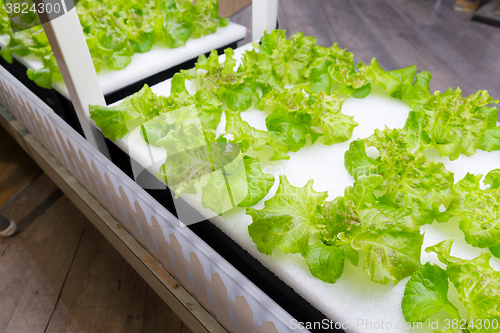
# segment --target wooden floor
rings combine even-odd
[[[500,28],[470,21],[472,14],[458,13],[452,10],[453,0],[280,0],[279,13],[279,29],[287,29],[287,36],[300,31],[316,37],[320,45],[330,46],[334,43],[353,52],[355,61],[369,62],[375,56],[383,68],[391,70],[415,64],[419,70],[427,70],[432,73],[431,90],[442,90],[460,86],[466,95],[473,93],[480,89],[487,89],[494,98],[500,99]],[[233,16],[233,21],[247,26],[251,26],[251,7],[247,8]],[[252,41],[249,36],[244,42]]]
[[[41,172],[40,168],[36,165],[24,151],[19,147],[15,141],[4,129],[0,127],[0,207],[6,204],[9,199],[25,185],[38,174]]]
[[[132,268],[46,175],[42,173],[1,212],[7,217],[17,222],[19,227],[18,235],[11,238],[0,238],[0,332],[17,333],[70,332],[148,332],[190,333],[191,332]],[[26,164],[22,169],[39,171],[27,155],[18,154],[18,160],[11,153],[9,159],[0,158],[0,170],[6,170],[6,166]],[[0,126],[0,150],[3,154],[21,150],[15,142],[10,141]],[[20,175],[16,175],[19,184],[30,179]],[[6,197],[1,187],[0,197]],[[8,143],[9,149],[2,147]]]

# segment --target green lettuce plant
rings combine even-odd
[[[431,315],[444,310],[451,314],[460,327],[471,333],[478,332],[482,333],[497,332],[500,318],[500,272],[494,270],[489,264],[491,253],[484,252],[478,257],[471,260],[464,260],[450,255],[453,240],[449,239],[426,249],[426,251],[436,253],[440,261],[447,266],[445,271],[438,266],[427,263],[418,271],[413,274],[405,289],[405,295],[402,302],[403,313],[407,321],[413,322],[426,320]],[[459,299],[467,311],[467,317],[462,319],[457,309],[449,300],[448,295],[449,280],[458,292]]]
[[[169,48],[176,48],[185,44],[187,40],[191,38],[195,39],[215,32],[218,26],[222,27],[228,25],[228,20],[220,18],[218,14],[218,0],[199,0],[194,3],[190,0],[144,1],[112,0],[80,0],[76,7],[82,28],[97,73],[103,65],[112,70],[121,70],[130,64],[133,54],[138,53],[144,53],[150,51],[154,44],[161,44]],[[51,88],[53,77],[60,75],[55,59],[42,27],[40,26],[14,33],[9,29],[7,13],[1,5],[0,16],[0,33],[11,35],[9,44],[0,50],[0,54],[7,62],[12,63],[13,53],[23,56],[32,54],[41,59],[43,63],[42,69],[28,69],[27,75],[38,85],[44,88]]]
[[[478,149],[489,151],[500,149],[497,121],[498,110],[490,105],[497,103],[485,90],[464,98],[459,88],[432,94],[429,88],[430,72],[418,72],[415,66],[385,72],[374,59],[367,65],[354,63],[353,55],[335,45],[329,48],[316,45],[316,40],[299,33],[287,39],[284,31],[271,31],[252,50],[244,52],[239,65],[232,50],[225,50],[225,61],[220,62],[215,51],[209,57],[201,56],[195,68],[176,74],[172,80],[171,97],[156,96],[145,89],[114,108],[91,107],[91,115],[106,136],[114,139],[121,138],[135,126],[141,126],[142,136],[150,144],[166,148],[176,146],[175,139],[193,145],[207,143],[207,149],[189,151],[165,162],[158,175],[159,179],[175,178],[187,180],[177,192],[197,193],[194,171],[209,174],[216,171],[215,163],[207,156],[216,149],[212,142],[237,145],[244,156],[243,163],[230,165],[221,175],[214,175],[201,190],[201,204],[220,215],[229,200],[225,185],[230,178],[245,171],[247,179],[235,178],[233,197],[243,199],[237,206],[245,208],[252,221],[247,230],[260,252],[270,255],[276,250],[302,255],[312,275],[328,283],[335,283],[342,275],[346,261],[355,266],[361,264],[360,253],[364,253],[363,270],[377,283],[396,283],[410,276],[402,303],[403,314],[408,321],[423,321],[433,314],[445,310],[456,320],[461,319],[458,310],[448,299],[449,281],[453,283],[469,313],[469,319],[496,318],[498,285],[485,279],[496,274],[486,262],[492,254],[500,258],[500,246],[498,242],[500,171],[494,169],[485,178],[486,190],[479,186],[480,176],[469,175],[454,185],[454,174],[442,164],[430,161],[423,152],[430,148],[437,149],[441,155],[453,160],[464,154],[470,156]],[[255,153],[264,149],[272,150],[270,161],[288,160],[291,153],[304,149],[308,143],[330,145],[349,140],[357,122],[342,113],[342,105],[347,98],[363,98],[369,94],[373,85],[379,86],[394,98],[407,102],[411,110],[404,129],[377,129],[370,137],[352,141],[344,157],[344,166],[355,182],[341,196],[327,202],[327,193],[314,191],[312,178],[304,187],[295,187],[281,174],[276,194],[264,202],[262,210],[252,207],[265,198],[275,182],[274,176],[263,173]],[[419,226],[446,221],[453,217],[461,217],[460,226],[469,245],[491,249],[489,253],[471,261],[450,257],[447,242],[432,248],[447,266],[446,270],[430,263],[420,264],[423,236]],[[203,135],[194,136],[190,118],[179,122],[170,116],[175,110],[192,105],[197,108]],[[253,128],[242,116],[251,105],[266,113],[266,130]],[[466,280],[489,286],[488,294],[478,288],[474,297],[466,293]],[[216,130],[223,116],[226,122],[225,133],[217,137]],[[186,81],[196,84],[196,92],[190,94],[186,89]],[[376,148],[379,157],[370,157],[366,150],[371,147]],[[491,332],[477,328],[469,328],[469,332]]]

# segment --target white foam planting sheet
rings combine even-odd
[[[247,227],[252,221],[243,208],[237,208],[218,216],[211,218],[212,222],[287,284],[329,318],[343,324],[346,332],[433,332],[428,323],[435,323],[438,319],[442,329],[443,320],[450,317],[444,312],[433,316],[419,328],[406,329],[401,309],[401,302],[408,277],[395,286],[374,283],[362,269],[363,253],[358,267],[354,267],[346,261],[344,273],[335,284],[328,284],[312,276],[301,254],[285,254],[276,249],[271,256],[260,253],[249,235]],[[353,184],[353,180],[344,167],[344,154],[353,140],[370,136],[378,128],[403,128],[410,109],[406,103],[390,97],[384,92],[374,88],[373,92],[364,99],[351,98],[345,101],[342,110],[344,114],[352,116],[360,124],[354,130],[351,140],[343,143],[327,146],[320,143],[309,144],[299,151],[289,153],[291,160],[270,162],[266,158],[271,156],[271,149],[265,148],[260,155],[263,172],[273,174],[276,178],[275,184],[265,199],[253,207],[259,209],[264,208],[264,201],[272,197],[277,189],[279,175],[286,175],[291,184],[298,187],[303,187],[310,178],[314,179],[314,191],[328,191],[328,201],[343,195],[345,188]],[[492,170],[500,167],[500,151],[488,152],[478,150],[477,154],[470,157],[462,155],[454,161],[429,155],[430,160],[443,162],[448,170],[454,172],[456,182],[463,178],[468,172],[485,174]],[[449,222],[440,224],[424,225],[421,231],[425,233],[423,249],[449,238],[456,239],[451,254],[466,259],[473,259],[483,251],[465,244],[463,233],[458,229],[458,223]],[[159,165],[151,166],[151,155],[154,161],[165,161],[166,153],[162,148],[147,146],[136,130],[115,143],[154,175],[159,170]],[[242,118],[255,128],[266,130],[265,121],[266,114],[252,106],[250,109],[242,113]],[[170,91],[170,79],[151,88],[156,94],[168,96]],[[459,307],[462,317],[466,318],[465,310],[458,300],[456,289],[450,284],[450,300]],[[199,195],[181,195],[189,204],[202,211]],[[422,251],[421,263],[430,262],[444,267],[437,259],[435,255]],[[246,45],[235,50],[235,57],[239,58],[252,45]],[[491,264],[494,269],[500,270],[500,259],[493,258]],[[217,132],[224,133],[225,122],[224,116]]]
[[[244,38],[247,32],[246,27],[231,22],[225,27],[219,27],[215,33],[196,39],[189,39],[186,44],[178,48],[172,49],[168,48],[162,43],[156,43],[150,51],[145,53],[135,53],[132,57],[131,63],[125,68],[121,70],[110,70],[103,66],[98,74],[98,78],[102,92],[105,95],[112,93],[138,81],[175,66],[212,50],[220,48]],[[15,58],[28,68],[39,69],[43,67],[42,61],[33,55],[22,57],[14,54]],[[53,88],[70,100],[68,91],[64,83],[60,78],[53,81]],[[0,37],[0,46],[2,47],[8,44],[10,36],[4,35]]]

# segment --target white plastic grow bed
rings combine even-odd
[[[251,217],[245,214],[245,209],[236,208],[220,216],[212,217],[211,221],[242,247],[328,317],[341,323],[347,332],[407,332],[411,331],[434,332],[428,327],[429,321],[424,324],[422,329],[406,329],[400,306],[407,278],[395,286],[373,283],[361,267],[354,267],[346,261],[344,275],[334,284],[325,283],[311,275],[303,258],[299,255],[285,254],[277,250],[270,256],[260,253],[248,234],[247,226],[252,222]],[[391,98],[385,92],[375,89],[370,95],[363,99],[350,98],[344,104],[342,112],[355,118],[359,125],[354,130],[352,138],[348,142],[326,146],[319,143],[309,144],[297,153],[290,153],[290,160],[274,162],[267,161],[270,151],[263,150],[260,154],[263,172],[274,174],[277,180],[265,200],[273,196],[277,188],[279,175],[284,174],[293,186],[303,187],[309,179],[313,178],[315,191],[328,191],[330,200],[343,195],[344,189],[352,184],[353,180],[344,167],[344,154],[352,140],[369,137],[376,128],[403,128],[410,109],[404,102]],[[500,151],[486,152],[480,151],[471,157],[462,156],[452,163],[446,158],[440,158],[436,155],[429,154],[430,160],[443,162],[448,170],[454,172],[456,182],[464,177],[467,172],[485,174],[496,168],[500,168]],[[472,259],[480,254],[481,250],[467,245],[457,223],[434,224],[421,227],[425,233],[423,249],[449,238],[456,239],[451,254],[467,259]],[[153,162],[164,161],[166,157],[165,150],[150,146],[144,150],[146,144],[136,130],[115,143],[155,176],[160,164]],[[253,107],[242,113],[242,118],[256,128],[265,130],[265,114]],[[199,195],[181,195],[189,204],[207,216],[214,216],[201,206]],[[151,88],[157,94],[168,96],[170,91],[170,79]],[[434,255],[422,251],[421,262],[439,263]],[[431,317],[430,322],[440,321],[441,328],[444,319],[449,318],[445,312]],[[450,285],[450,298],[454,304],[460,304],[454,287]],[[239,58],[245,50],[251,48],[251,44],[235,49],[235,56]],[[493,258],[491,263],[494,269],[500,270],[500,259]],[[225,123],[224,118],[218,129],[220,133],[224,132]],[[264,200],[254,207],[260,209],[264,206]],[[461,308],[461,312],[466,319],[465,309]]]
[[[246,36],[246,27],[230,22],[227,27],[219,27],[215,33],[204,36],[198,39],[190,39],[180,48],[170,49],[160,43],[155,44],[149,52],[143,53],[137,53],[133,55],[131,63],[125,68],[119,71],[109,70],[104,66],[98,74],[99,83],[103,94],[107,95],[138,81],[175,66],[200,55],[225,46],[242,39]],[[24,65],[29,68],[38,69],[43,67],[42,61],[33,55],[22,57],[14,54],[14,58]],[[70,100],[68,89],[62,80],[54,80],[53,88]],[[0,46],[2,47],[8,44],[10,36],[4,35],[0,37]]]

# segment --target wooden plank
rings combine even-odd
[[[329,22],[330,17],[317,8],[323,4],[317,2],[299,1],[291,0],[293,1],[281,2],[280,4],[278,17],[280,29],[286,28],[288,37],[298,32],[302,32],[307,36],[314,36],[317,40],[319,45],[329,47],[335,42],[339,42],[339,39],[334,30]],[[315,16],[315,24],[311,24],[310,17]]]
[[[82,227],[78,220],[78,215],[67,210],[76,209],[63,200],[59,201],[62,195],[55,185],[45,176],[41,175],[15,201],[10,204],[4,212],[5,216],[18,222],[20,232],[17,237],[7,238],[0,238],[0,243],[3,247],[0,251],[0,275],[2,279],[0,286],[0,331],[7,332],[44,332],[49,318],[56,303],[58,294],[64,282],[66,274],[77,246],[78,238],[71,237],[73,233],[72,227],[76,225],[81,232]],[[68,224],[65,220],[69,214],[72,218],[72,223]]]
[[[373,35],[376,42],[382,46],[372,57],[377,57],[378,63],[384,63],[384,58],[390,54],[394,62],[383,65],[386,69],[391,70],[407,67],[415,64],[419,55],[417,50],[414,46],[405,36],[406,31],[394,29],[389,20],[386,19],[385,13],[386,9],[382,1],[370,1],[364,4],[357,2],[353,2],[353,6],[355,10],[366,23]]]
[[[153,271],[158,275],[165,281],[174,289],[178,288],[181,284],[181,283],[168,273],[163,265],[149,253],[143,253],[139,258]]]
[[[22,137],[28,149],[36,162],[79,209],[94,225],[99,231],[111,244],[130,264],[167,304],[184,323],[194,332],[227,332],[183,287],[173,288],[139,259],[141,255],[147,252],[127,231],[123,229],[113,217],[67,172],[33,136],[27,134]],[[0,124],[18,128],[19,124],[4,108],[0,108]],[[54,328],[54,331],[60,331],[60,328]]]
[[[498,38],[498,29],[469,21],[471,15],[453,12],[450,1],[442,1],[438,7],[435,1],[403,1],[395,2],[377,1],[377,6],[383,17],[378,22],[384,20],[392,25],[392,28],[385,29],[379,28],[381,32],[392,30],[400,33],[414,49],[414,54],[397,59],[407,59],[407,63],[412,62],[422,70],[429,70],[434,75],[430,85],[433,90],[442,90],[452,87],[461,86],[466,95],[473,93],[480,89],[487,89],[495,96],[499,95],[500,89],[494,79],[500,74],[498,68],[499,64],[498,47],[493,47],[492,38]],[[406,48],[405,44],[400,47]]]
[[[40,172],[40,168],[34,162],[23,150],[9,134],[2,128],[0,128],[0,207],[1,207],[20,189],[33,177]]]
[[[144,332],[143,327],[151,326],[153,332],[166,330],[177,333],[181,331],[183,323],[165,304],[159,297],[153,297],[151,290],[144,281],[94,227],[85,229],[78,251],[75,256],[57,307],[49,324],[46,332],[69,332],[73,331],[94,332],[123,332],[127,331]],[[170,317],[171,322],[167,324],[165,317]],[[152,307],[156,309],[152,312],[148,312]]]
[[[25,255],[35,257],[34,252],[39,250],[44,254],[38,259],[33,258],[33,262],[30,263],[29,281],[19,298],[11,318],[4,332],[44,332],[46,328],[58,297],[59,292],[63,285],[66,273],[68,269],[77,244],[65,242],[53,242],[50,244],[45,244],[39,247],[28,247],[32,252]],[[21,245],[17,244],[12,249],[8,259],[15,262],[20,273],[25,275],[27,271],[27,267],[19,268],[19,261],[23,259],[18,257],[19,252],[22,252]],[[7,286],[14,286],[19,287],[18,282],[14,283],[10,282]],[[2,272],[11,272],[8,268],[3,267]],[[55,257],[53,251],[58,251]],[[29,260],[23,263],[28,264]]]
[[[0,288],[0,332],[68,332],[79,330],[98,332],[153,332],[164,331],[167,327],[169,332],[191,332],[120,255],[89,222],[47,176],[43,174],[9,206],[5,213],[9,218],[16,219],[23,228],[18,236],[11,238],[0,238],[0,274],[2,281]]]

